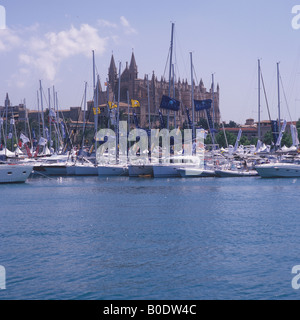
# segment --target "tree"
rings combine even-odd
[[[264,136],[262,140],[263,140],[263,144],[264,143],[267,145],[272,145],[273,139],[273,134],[271,130],[267,132]]]
[[[231,120],[230,120],[228,124],[224,124],[224,127],[231,128],[237,128],[238,126],[239,125],[235,122]]]
[[[207,120],[203,118],[200,118],[200,119],[197,124],[199,126],[206,130],[210,129],[208,127],[208,125]]]
[[[292,146],[292,144],[293,144],[291,135],[285,132],[283,135],[281,143],[281,146],[285,146],[284,145],[288,147]]]
[[[240,140],[240,144],[246,146],[246,145],[250,145],[250,142],[246,136],[242,136]]]
[[[224,147],[225,148],[227,147],[226,142],[225,136],[223,131],[219,131],[219,132],[216,136],[216,140],[220,147]],[[236,137],[233,133],[229,132],[228,132],[224,131],[226,132],[226,136],[228,144],[229,145],[234,145],[236,140]]]

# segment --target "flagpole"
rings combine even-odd
[[[83,122],[84,120],[83,125],[83,131],[82,146],[82,150],[84,146],[85,133],[86,123],[86,103],[87,87],[87,82],[85,82],[84,100],[84,117]]]
[[[110,116],[111,112],[110,114],[109,101],[109,80],[110,79],[106,78],[106,82],[107,86],[106,85],[107,94],[107,98],[108,112],[107,110],[108,114],[108,118],[107,125],[109,130],[110,126]]]
[[[191,89],[192,97],[191,95],[192,109],[192,139],[194,142],[195,134],[195,127],[194,123],[195,119],[195,114],[194,97],[194,88],[193,71],[193,63],[192,52],[190,52],[191,70]]]
[[[117,112],[117,134],[116,132],[117,138],[117,149],[116,156],[117,154],[117,159],[118,161],[119,147],[119,120],[120,104],[120,90],[121,74],[121,61],[119,64],[119,71],[118,88],[118,95]]]
[[[261,72],[260,59],[258,59],[258,140],[262,141],[261,140],[261,117],[260,119],[261,113],[261,91]]]
[[[175,100],[175,77],[174,64],[172,64],[173,81],[173,97]],[[174,109],[174,127],[176,130],[176,112]]]
[[[48,88],[48,92],[49,108],[49,113],[48,117],[49,127],[49,138],[50,154],[51,152],[51,146],[52,148],[51,143],[52,139],[51,130],[51,117],[50,113],[51,107],[50,89],[51,88]]]
[[[281,128],[281,124],[280,107],[281,107],[280,104],[280,77],[279,66],[280,62],[278,62],[277,65],[277,78],[278,94],[278,131],[280,134]]]
[[[172,64],[173,48],[173,43],[174,27],[174,23],[172,23],[171,39],[170,54],[170,59],[169,76],[169,96],[170,98],[171,90],[171,82],[172,68]],[[169,123],[170,111],[168,108],[167,115],[167,128],[169,131]]]
[[[53,85],[52,89],[53,99],[53,107],[55,114],[54,128],[55,132],[54,134],[55,138],[55,144],[56,154],[58,151],[58,135],[57,131],[58,131],[57,127],[58,123],[57,119],[56,106],[55,92],[55,88]]]
[[[148,116],[149,130],[151,129],[151,123],[150,108],[150,99],[149,80],[148,73],[147,76],[147,87],[148,103]]]
[[[128,127],[128,132],[129,134],[130,126],[130,105],[129,96],[129,92],[127,89],[127,95],[128,109],[128,115],[127,119]]]

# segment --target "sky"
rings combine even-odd
[[[37,109],[37,94],[40,79],[46,96],[49,88],[57,90],[60,107],[82,106],[85,82],[88,82],[88,99],[92,98],[93,71],[92,66],[92,50],[95,51],[96,68],[103,86],[106,79],[112,53],[118,66],[120,62],[123,70],[133,51],[138,67],[138,78],[144,78],[145,74],[151,75],[154,70],[159,80],[163,76],[168,79],[166,68],[171,36],[171,24],[175,23],[174,60],[176,77],[191,82],[190,52],[192,52],[195,73],[193,75],[196,85],[202,79],[206,88],[210,88],[213,75],[220,88],[220,107],[222,121],[232,120],[243,125],[248,118],[258,119],[258,59],[260,59],[268,104],[272,118],[276,119],[278,115],[277,65],[279,61],[280,79],[280,95],[281,117],[289,121],[300,119],[300,29],[293,28],[292,19],[297,19],[297,14],[292,12],[293,7],[300,4],[300,0],[213,0],[209,1],[199,0],[173,1],[115,0],[106,1],[96,0],[75,1],[63,0],[42,1],[32,0],[0,0],[0,4],[5,8],[6,28],[0,31],[0,105],[4,104],[5,96],[7,92],[13,105],[26,101],[28,109]],[[261,120],[269,120],[264,92],[261,87]]]

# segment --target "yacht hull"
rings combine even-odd
[[[287,164],[284,163],[280,164],[269,164],[256,166],[255,169],[262,178],[293,178],[300,177],[300,165],[294,164]]]
[[[0,182],[1,184],[6,183],[25,183],[28,178],[32,172],[33,168],[33,166],[21,165],[1,165],[0,168]]]

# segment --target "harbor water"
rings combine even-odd
[[[300,179],[262,179],[258,177],[236,178],[154,179],[133,178],[60,177],[56,178],[31,178],[24,184],[0,185],[0,265],[5,268],[6,290],[0,290],[0,299],[41,299],[128,300],[141,299],[154,300],[183,299],[196,300],[219,299],[300,299],[300,292],[292,287],[292,268],[300,263],[300,211],[299,207]]]

